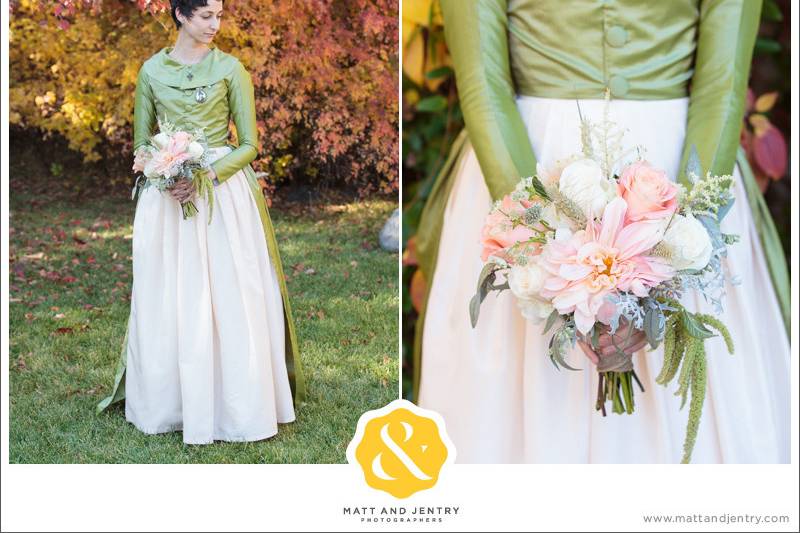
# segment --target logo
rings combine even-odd
[[[363,471],[366,483],[373,488],[387,492],[398,498],[406,498],[417,492],[435,486],[444,463],[452,463],[455,459],[455,449],[446,434],[443,418],[437,413],[422,409],[405,400],[395,400],[383,408],[364,413],[359,420],[355,436],[347,448],[347,459],[350,464],[359,465]]]

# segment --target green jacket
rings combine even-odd
[[[146,143],[157,127],[157,118],[166,118],[180,129],[192,130],[202,127],[210,148],[227,145],[229,119],[232,118],[236,127],[238,147],[212,164],[219,182],[223,182],[240,170],[244,171],[259,212],[270,258],[276,272],[283,300],[285,335],[285,358],[295,406],[305,398],[305,386],[298,347],[288,294],[276,239],[266,203],[250,163],[256,158],[258,151],[258,139],[253,86],[250,76],[238,59],[214,47],[198,64],[184,66],[167,55],[172,49],[166,47],[144,62],[138,74],[135,97],[134,118],[134,150]],[[125,398],[125,373],[127,357],[127,331],[119,358],[113,389],[110,395],[98,404],[97,411],[101,412],[110,405]]]
[[[785,259],[775,227],[739,144],[750,63],[760,17],[761,0],[607,0],[566,2],[559,0],[440,0],[447,42],[452,58],[466,130],[457,138],[422,213],[416,239],[419,265],[428,281],[433,280],[444,211],[459,161],[472,145],[493,200],[499,199],[512,190],[521,177],[536,174],[536,158],[514,99],[516,94],[557,98],[603,98],[607,88],[615,99],[666,99],[690,96],[681,168],[685,168],[692,145],[697,148],[703,168],[715,174],[731,174],[737,159],[787,329],[789,322],[789,280]],[[417,324],[414,351],[414,398],[418,394],[424,306]]]

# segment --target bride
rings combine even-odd
[[[542,334],[542,326],[524,320],[508,291],[485,299],[476,329],[472,329],[467,310],[481,267],[480,230],[493,201],[510,192],[521,177],[535,175],[538,162],[546,166],[580,150],[580,113],[596,121],[603,116],[605,90],[611,91],[610,120],[627,130],[626,141],[644,145],[648,161],[679,179],[692,146],[696,145],[704,171],[735,176],[735,205],[723,223],[722,232],[739,234],[742,241],[730,247],[727,267],[742,283],[728,286],[722,320],[732,332],[736,354],[729,356],[720,337],[708,340],[708,396],[693,457],[694,462],[730,463],[789,462],[789,409],[788,276],[777,235],[745,159],[737,156],[749,67],[761,11],[759,0],[711,0],[562,2],[558,0],[441,0],[447,42],[452,56],[466,127],[438,178],[422,216],[417,237],[417,253],[430,289],[415,332],[415,393],[419,404],[442,414],[461,462],[634,463],[679,463],[688,409],[680,410],[674,390],[653,384],[663,361],[662,350],[641,351],[642,339],[632,338],[628,347],[647,392],[638,395],[635,414],[601,417],[593,408],[598,376],[591,365],[599,357],[584,345],[569,357],[573,366],[582,358],[584,372],[555,371],[546,354],[548,337]],[[681,301],[688,309],[712,312],[711,306],[690,294]]]
[[[208,224],[209,206],[185,179],[163,194],[151,186],[141,191],[133,224],[133,286],[128,326],[112,394],[98,405],[98,412],[124,398],[126,419],[142,431],[151,434],[182,430],[184,443],[200,444],[224,441],[255,441],[276,435],[279,424],[295,421],[295,407],[304,397],[304,386],[295,333],[278,249],[265,202],[250,163],[257,155],[258,145],[253,84],[241,62],[210,44],[221,25],[223,2],[219,0],[172,0],[171,12],[179,33],[174,46],[162,49],[141,65],[136,86],[134,117],[134,152],[148,142],[160,119],[166,119],[178,129],[192,131],[202,127],[213,155],[210,176],[214,182],[212,219]],[[179,203],[193,198],[199,213],[184,221]],[[230,117],[236,125],[238,148],[226,144]]]

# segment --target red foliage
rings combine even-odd
[[[255,166],[269,172],[272,180],[300,178],[312,181],[334,181],[356,184],[362,194],[397,191],[398,184],[398,2],[394,0],[280,0],[272,2],[231,2],[227,8],[219,43],[221,48],[237,56],[249,68],[255,86],[263,157]],[[52,11],[62,28],[68,27],[78,11],[102,12],[104,0],[40,0],[41,8]],[[131,0],[140,10],[163,16],[169,4],[164,0]]]
[[[741,143],[747,154],[748,159],[753,169],[758,184],[762,192],[768,187],[770,180],[776,181],[781,179],[785,174],[787,169],[788,154],[786,142],[782,132],[771,123],[766,115],[774,106],[778,97],[777,93],[765,93],[756,99],[752,90],[748,90],[746,102],[745,123],[741,133]]]

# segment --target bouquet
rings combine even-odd
[[[209,177],[207,171],[211,164],[207,143],[201,129],[191,133],[177,129],[165,119],[158,121],[159,132],[150,138],[149,142],[136,150],[133,170],[141,173],[137,179],[132,192],[132,199],[136,199],[143,189],[152,186],[162,192],[171,188],[181,179],[193,182],[198,195],[207,199],[209,206],[209,224],[213,209],[213,183]],[[184,220],[194,216],[198,211],[193,201],[189,200],[181,204]]]
[[[525,319],[544,323],[544,334],[558,324],[550,339],[548,355],[555,366],[575,370],[566,363],[565,356],[578,340],[599,351],[600,336],[609,339],[624,325],[628,335],[642,331],[651,350],[663,345],[664,363],[656,382],[665,386],[677,376],[682,409],[691,392],[689,419],[684,444],[683,462],[690,462],[701,415],[706,385],[705,340],[718,333],[724,338],[728,351],[733,354],[733,344],[727,328],[713,315],[691,312],[678,301],[689,290],[699,291],[720,314],[726,276],[721,259],[738,237],[721,233],[720,222],[733,205],[732,176],[702,175],[694,146],[686,171],[691,190],[669,180],[666,173],[643,159],[641,146],[625,152],[621,147],[623,132],[608,120],[608,106],[603,121],[595,124],[581,117],[582,152],[548,167],[537,165],[537,175],[522,179],[513,192],[494,204],[482,230],[482,259],[485,263],[469,308],[473,328],[477,322],[481,303],[489,292],[510,289]],[[613,355],[604,355],[597,360],[599,376],[596,407],[605,417],[607,400],[616,414],[634,412],[634,381],[644,393],[630,354],[614,343]]]

